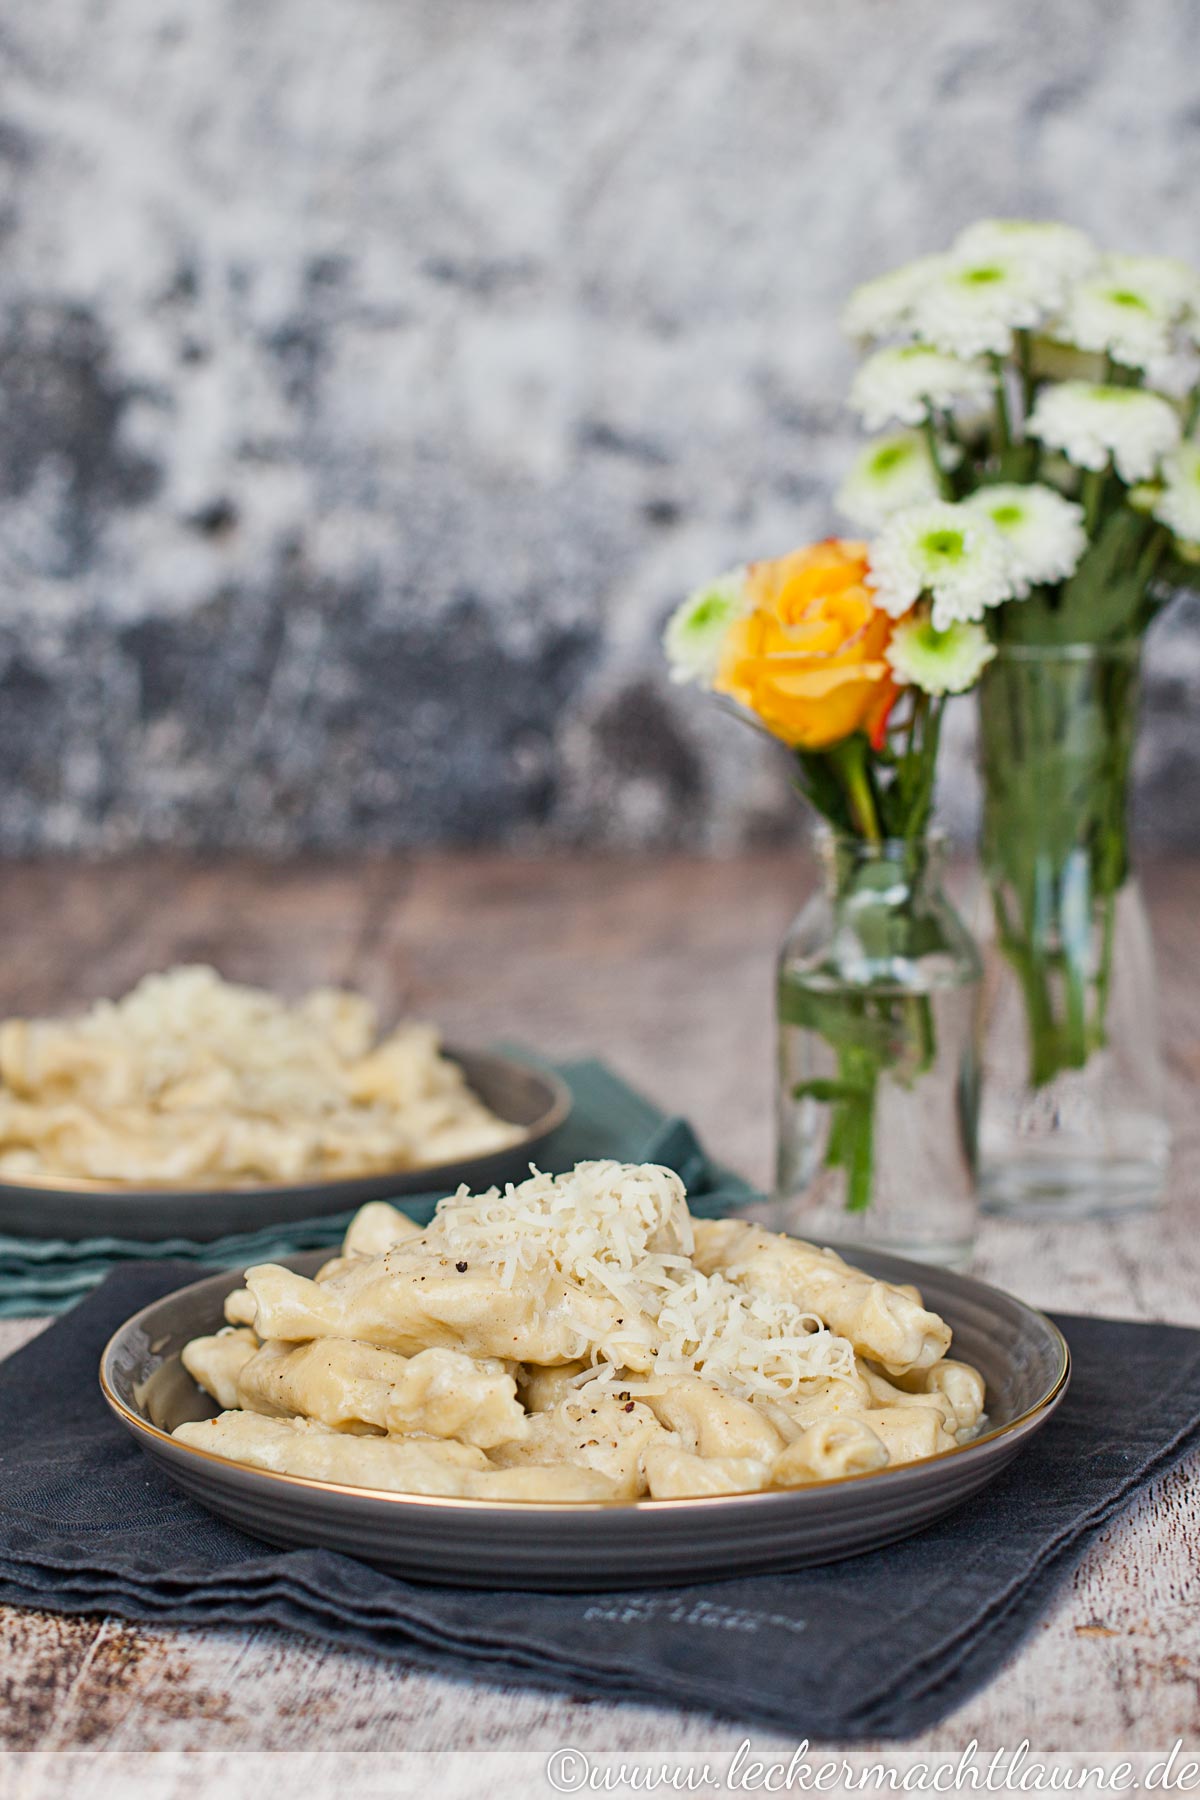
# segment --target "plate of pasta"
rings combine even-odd
[[[238,1231],[340,1212],[379,1196],[448,1190],[463,1181],[479,1186],[522,1172],[534,1150],[570,1113],[571,1093],[557,1075],[509,1056],[444,1045],[434,1025],[408,1018],[381,1034],[371,1002],[353,991],[326,986],[290,1002],[257,987],[225,981],[212,968],[192,965],[146,976],[125,996],[67,1017],[0,1021],[0,1229],[40,1237],[130,1236],[142,1240],[179,1236],[207,1241]]]
[[[168,1476],[203,1504],[267,1542],[335,1548],[414,1579],[465,1585],[585,1590],[799,1567],[872,1549],[927,1525],[986,1485],[1050,1417],[1069,1381],[1069,1351],[1056,1326],[1029,1306],[975,1280],[885,1255],[810,1245],[742,1218],[693,1218],[679,1176],[662,1167],[597,1161],[474,1194],[466,1185],[442,1201],[424,1230],[387,1202],[363,1206],[335,1257],[314,1254],[207,1278],[148,1306],[118,1331],[105,1350],[99,1379],[109,1407]]]

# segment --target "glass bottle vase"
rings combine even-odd
[[[980,748],[984,795],[982,855],[991,914],[984,993],[984,1076],[980,1136],[981,1184],[985,1209],[1025,1217],[1081,1218],[1153,1206],[1161,1196],[1171,1146],[1164,1105],[1153,952],[1140,889],[1131,867],[1127,819],[1129,775],[1136,729],[1141,642],[1110,645],[1002,646],[980,685]]]
[[[773,1213],[775,1226],[814,1240],[859,1243],[936,1263],[962,1264],[971,1252],[976,1224],[975,1133],[978,1093],[977,1021],[981,966],[973,940],[942,888],[943,845],[940,836],[872,843],[822,830],[818,839],[825,880],[788,932],[779,955],[777,997],[778,1031],[777,1163]]]

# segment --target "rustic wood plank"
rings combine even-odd
[[[769,1162],[772,951],[811,880],[802,858],[767,854],[732,861],[448,856],[277,864],[150,857],[92,866],[55,862],[0,868],[0,1011],[63,1007],[124,988],[145,968],[183,959],[215,961],[226,974],[295,991],[320,980],[354,981],[371,994],[385,1014],[424,1011],[462,1041],[520,1037],[552,1054],[601,1053],[667,1107],[693,1116],[714,1150],[762,1182]],[[695,1715],[458,1684],[414,1669],[262,1631],[174,1631],[0,1609],[0,1744],[37,1748],[366,1750],[524,1748],[733,1749],[741,1728]],[[1200,1490],[1196,1462],[1151,1488],[1096,1544],[1013,1665],[924,1741],[944,1749],[1032,1740],[1042,1749],[1150,1747],[1200,1739],[1200,1610],[1195,1593]],[[988,1221],[981,1232],[977,1271],[1043,1305],[1200,1324],[1199,1113],[1194,1100],[1200,1064],[1200,866],[1156,867],[1148,884],[1159,947],[1176,1152],[1168,1205],[1160,1218],[1058,1229]],[[0,1355],[40,1328],[32,1321],[0,1322]],[[762,1748],[791,1749],[781,1738],[755,1736]]]

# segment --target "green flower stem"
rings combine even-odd
[[[856,734],[832,746],[827,754],[844,790],[856,831],[869,842],[879,842],[882,836],[875,797],[867,765],[868,743],[861,734]]]
[[[912,769],[906,769],[903,785],[906,810],[901,835],[910,840],[919,837],[926,830],[933,803],[942,720],[946,702],[944,697],[932,700],[922,695],[914,705],[914,723],[920,718],[920,742],[912,757]]]
[[[942,464],[936,428],[932,415],[927,413],[921,425],[931,463],[934,470],[941,498],[947,501],[953,501],[956,497],[953,480]]]
[[[1098,470],[1088,470],[1084,472],[1081,487],[1085,516],[1085,524],[1089,537],[1094,537],[1100,519],[1105,488],[1109,471],[1105,468]]]
[[[995,382],[995,400],[997,431],[1001,452],[1010,449],[1013,443],[1013,436],[1006,384],[1006,365],[1004,359],[997,355],[992,355],[991,360]]]
[[[1032,360],[1032,344],[1031,335],[1028,329],[1019,329],[1016,333],[1017,361],[1021,387],[1023,422],[1027,420],[1033,408],[1034,394],[1034,382]]]
[[[1151,527],[1137,562],[1132,579],[1134,584],[1145,586],[1152,580],[1159,564],[1164,558],[1171,546],[1171,533],[1165,525],[1155,522]]]
[[[1011,929],[998,929],[998,942],[1019,979],[1025,1004],[1030,1063],[1029,1076],[1031,1087],[1045,1086],[1067,1069],[1083,1069],[1092,1055],[1108,1042],[1105,1023],[1111,982],[1112,922],[1115,918],[1115,896],[1108,896],[1098,904],[1102,923],[1102,949],[1094,975],[1064,952],[1044,949]]]
[[[1128,869],[1126,795],[1136,716],[1137,644],[1118,645],[1086,654],[1028,656],[991,665],[981,687],[981,738],[986,792],[984,850],[1000,947],[1018,978],[1024,1000],[1031,1087],[1043,1087],[1067,1069],[1081,1069],[1106,1043],[1117,903]]]
[[[820,752],[797,752],[800,787],[839,831],[870,844],[882,844],[885,837],[901,840],[870,857],[851,847],[837,866],[835,908],[846,904],[853,929],[871,966],[885,972],[911,953],[920,909],[893,897],[898,887],[910,891],[923,879],[923,837],[932,807],[939,737],[945,702],[913,689],[903,733],[896,731],[897,747],[885,753],[891,780],[876,786],[872,754],[861,732]],[[881,973],[876,983],[842,985],[834,968],[828,987],[813,989],[781,978],[778,1005],[781,1024],[798,1026],[827,1044],[835,1072],[798,1083],[792,1090],[794,1099],[829,1109],[824,1165],[844,1171],[846,1210],[864,1213],[871,1205],[875,1180],[875,1124],[879,1085],[884,1078],[909,1086],[935,1065],[936,1033],[932,1001],[927,993],[896,993],[889,975]]]
[[[900,757],[897,775],[897,785],[903,788],[909,779],[911,770],[916,766],[915,759],[918,753],[918,728],[922,723],[928,702],[926,697],[917,690],[912,689],[908,719],[904,734],[904,746]]]
[[[1091,1049],[1096,1050],[1103,1048],[1107,1042],[1106,1022],[1111,988],[1112,963],[1116,918],[1116,892],[1104,895],[1101,905],[1102,922],[1100,960],[1096,978],[1096,996],[1095,1019],[1091,1037]]]
[[[853,1045],[836,1046],[839,1072],[837,1080],[815,1080],[797,1084],[793,1091],[795,1099],[808,1099],[831,1106],[831,1115],[824,1159],[826,1168],[844,1168],[847,1180],[845,1207],[850,1212],[863,1212],[870,1207],[874,1175],[874,1111],[879,1068],[870,1054]]]
[[[1040,953],[1015,931],[998,927],[998,940],[1021,985],[1024,1002],[1029,1051],[1029,1082],[1035,1088],[1045,1085],[1066,1069],[1085,1067],[1088,1052],[1086,1032],[1074,1029],[1080,1013],[1077,1007],[1068,1008],[1065,1018],[1056,1017],[1054,994],[1058,984],[1071,982],[1071,971],[1064,958]]]
[[[966,451],[953,412],[949,410],[942,410],[937,415],[936,423],[941,432],[947,446],[961,455]]]
[[[830,1107],[830,1117],[823,1164],[846,1171],[845,1207],[849,1212],[864,1212],[871,1206],[875,1168],[874,1129],[878,1085],[886,1074],[910,1087],[934,1065],[936,1041],[931,999],[927,995],[893,996],[846,992],[816,993],[785,984],[780,993],[780,1014],[783,1021],[819,1033],[835,1052],[837,1076],[811,1079],[794,1085],[792,1097]]]

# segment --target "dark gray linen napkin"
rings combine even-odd
[[[183,1496],[146,1460],[104,1407],[95,1376],[102,1345],[129,1313],[195,1276],[187,1264],[158,1263],[120,1269],[72,1312],[0,1367],[0,1600],[62,1613],[110,1612],[135,1622],[275,1626],[460,1677],[520,1683],[595,1698],[677,1704],[816,1739],[905,1738],[933,1724],[992,1676],[1015,1648],[1094,1535],[1139,1489],[1200,1444],[1200,1331],[1081,1318],[1060,1318],[1074,1355],[1073,1383],[1054,1419],[996,1483],[941,1524],[889,1548],[824,1568],[647,1592],[567,1596],[454,1590],[403,1582],[334,1552],[273,1550],[226,1525]]]

